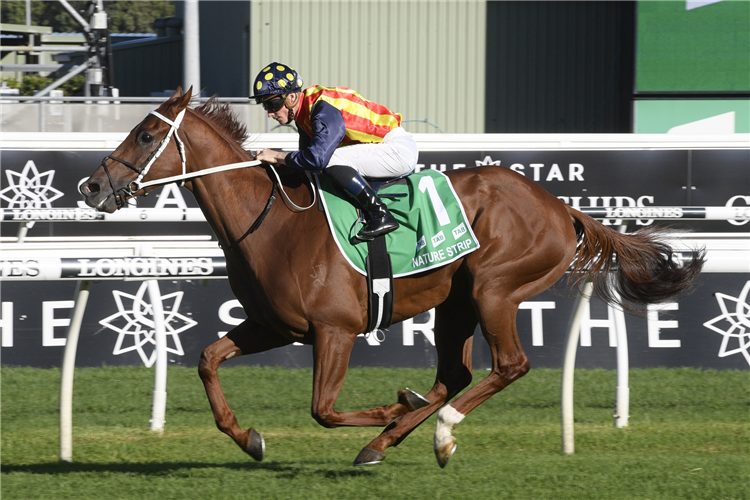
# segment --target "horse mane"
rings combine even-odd
[[[215,126],[217,131],[225,137],[238,145],[244,150],[243,144],[248,140],[249,136],[247,130],[246,125],[240,121],[232,111],[228,103],[222,103],[217,100],[217,96],[213,95],[209,100],[199,107],[194,108],[195,112],[202,116],[208,121]]]

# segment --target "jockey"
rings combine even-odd
[[[351,89],[340,87],[327,88],[317,84],[303,89],[303,81],[294,69],[274,61],[259,73],[253,85],[253,97],[257,104],[261,104],[269,116],[283,125],[295,122],[299,133],[299,150],[287,153],[266,149],[257,152],[256,159],[269,163],[278,163],[302,170],[323,171],[350,196],[356,206],[361,209],[366,223],[356,236],[359,240],[367,241],[398,228],[398,223],[363,177],[380,178],[398,177],[412,172],[416,166],[418,153],[415,141],[400,125],[403,117],[379,104],[367,100]]]

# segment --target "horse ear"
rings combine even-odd
[[[183,93],[182,89],[179,85],[177,89],[170,98],[163,102],[158,108],[161,113],[164,114],[169,110],[173,108],[178,110],[174,113],[179,113],[183,109],[187,108],[190,102],[192,91],[192,87],[185,93]]]
[[[191,86],[188,90],[188,91],[182,94],[180,98],[176,99],[175,103],[178,107],[179,108],[187,108],[190,102],[192,94],[193,87]]]
[[[166,101],[162,105],[165,109],[176,108],[178,113],[183,109],[188,107],[191,99],[192,87],[189,90],[183,94],[182,88],[178,86],[178,87],[174,94]]]

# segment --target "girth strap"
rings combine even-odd
[[[366,260],[367,272],[369,321],[366,333],[379,329],[388,328],[391,324],[393,316],[394,297],[393,288],[393,276],[390,256],[387,250],[385,234],[368,241],[368,255]]]

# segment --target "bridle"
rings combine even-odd
[[[180,181],[180,186],[184,186],[186,180],[224,171],[261,165],[262,161],[254,160],[224,165],[187,173],[186,168],[186,157],[184,144],[177,132],[186,112],[187,108],[178,113],[174,121],[170,120],[156,111],[150,111],[149,115],[154,115],[169,125],[170,129],[159,145],[139,167],[125,160],[109,155],[104,157],[101,164],[108,178],[118,210],[126,204],[126,197],[133,197],[139,191],[143,190],[145,195],[147,187],[167,184]],[[154,180],[142,182],[153,164],[166,148],[174,134],[181,160],[182,174]],[[275,178],[271,195],[262,214],[245,234],[238,240],[230,244],[230,248],[236,245],[256,229],[270,209],[276,197],[276,190],[278,186],[290,206],[299,211],[307,210],[316,204],[316,190],[310,174],[306,172],[312,188],[312,203],[307,207],[302,207],[295,204],[284,190],[278,173],[274,167],[269,164]],[[126,186],[116,189],[111,175],[106,163],[108,159],[116,161],[137,173],[137,178]]]
[[[170,129],[157,148],[149,156],[140,167],[136,166],[125,160],[109,155],[104,157],[101,164],[107,176],[114,195],[116,204],[118,209],[125,205],[125,197],[132,196],[140,190],[146,187],[141,182],[148,172],[153,164],[166,148],[174,134],[181,160],[182,166],[182,173],[180,186],[184,186],[184,181],[186,177],[186,159],[184,145],[177,132],[187,109],[183,109],[177,116],[174,121],[170,120],[156,111],[152,111],[148,114],[155,116],[170,125]],[[106,164],[107,159],[115,160],[139,174],[136,179],[125,187],[115,189],[112,177]]]

